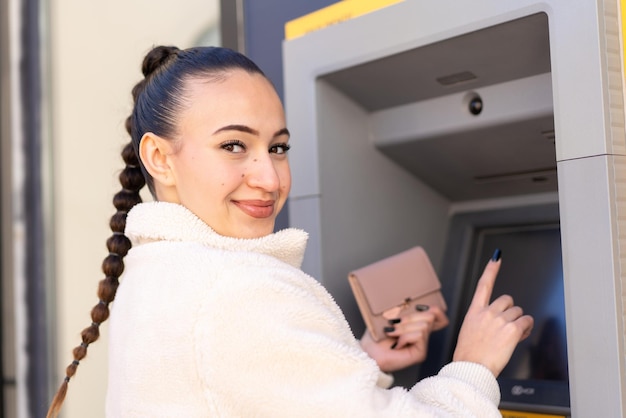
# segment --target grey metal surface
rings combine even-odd
[[[550,59],[547,14],[536,14],[450,38],[370,61],[325,75],[324,79],[369,110],[378,110],[414,102],[536,75],[550,71]],[[444,85],[439,81],[443,78],[466,73],[470,73],[476,77],[467,81]]]

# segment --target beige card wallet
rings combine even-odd
[[[416,305],[438,306],[445,312],[447,307],[441,292],[441,285],[430,260],[423,248],[417,246],[350,272],[348,278],[350,284],[359,308],[367,327],[375,341],[379,341],[385,337],[384,328],[390,326],[389,320],[403,316],[416,311]]]

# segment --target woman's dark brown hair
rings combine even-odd
[[[241,54],[225,48],[209,47],[192,48],[183,50],[170,46],[157,46],[150,51],[143,60],[142,69],[144,79],[135,85],[132,91],[134,106],[132,113],[126,120],[126,129],[132,139],[123,149],[121,154],[126,166],[118,177],[122,188],[113,198],[113,204],[116,210],[110,221],[111,235],[106,242],[109,253],[103,261],[102,268],[105,277],[99,283],[97,293],[99,301],[91,310],[91,324],[80,333],[82,341],[73,351],[73,360],[66,369],[66,375],[55,396],[48,411],[47,418],[53,418],[57,416],[65,398],[70,380],[75,374],[80,361],[86,356],[88,346],[99,338],[99,326],[109,318],[109,305],[114,300],[119,283],[119,279],[124,270],[124,263],[123,259],[131,247],[131,240],[124,234],[127,214],[134,206],[142,201],[139,192],[147,182],[151,194],[156,199],[153,180],[138,157],[139,144],[145,132],[151,132],[163,138],[172,138],[178,130],[177,124],[178,116],[187,105],[185,99],[185,82],[192,78],[215,80],[225,75],[228,70],[239,69],[252,73],[264,74],[253,62]]]

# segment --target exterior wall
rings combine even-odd
[[[80,331],[90,324],[89,310],[97,303],[96,286],[103,277],[100,268],[103,258],[107,255],[105,241],[110,234],[107,221],[114,211],[110,200],[119,187],[117,176],[122,167],[120,150],[129,139],[123,126],[131,107],[131,88],[142,76],[140,70],[141,59],[152,45],[170,44],[182,47],[192,46],[201,39],[206,28],[215,23],[219,15],[218,1],[186,0],[179,2],[128,1],[116,0],[100,3],[69,0],[49,3],[43,13],[48,21],[44,32],[44,51],[48,60],[47,101],[46,105],[50,122],[51,166],[54,237],[53,250],[55,268],[53,310],[57,314],[50,320],[55,356],[55,384],[62,382],[64,367],[72,361],[71,349],[80,343]],[[98,418],[104,416],[107,360],[107,326],[105,322],[100,341],[94,343],[71,383],[62,413],[65,418],[82,417]]]

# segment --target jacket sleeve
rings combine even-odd
[[[362,349],[352,334],[344,317],[330,295],[314,280],[300,271],[278,262],[274,263],[252,257],[226,264],[224,274],[206,290],[194,329],[194,342],[198,368],[207,402],[216,416],[233,417],[458,417],[501,417],[497,409],[499,392],[496,380],[486,368],[472,363],[453,363],[443,368],[438,375],[419,382],[409,392],[403,388],[383,389],[378,384],[381,373],[375,362]]]

